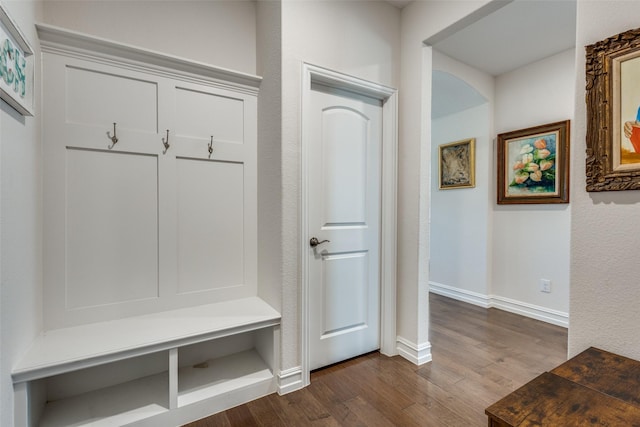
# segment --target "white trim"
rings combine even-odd
[[[291,368],[281,371],[277,376],[277,391],[279,395],[283,395],[304,388],[303,379],[303,374],[302,367],[298,366],[298,367]]]
[[[430,281],[430,292],[475,305],[485,308],[495,308],[563,327],[568,328],[569,324],[569,315],[568,313],[539,306],[528,303],[494,295],[486,295]]]
[[[52,330],[42,334],[34,341],[29,350],[12,370],[13,383],[36,380],[82,369],[162,351],[208,341],[232,335],[278,326],[281,320],[280,314],[257,296],[173,310]],[[101,339],[103,337],[119,337],[118,340]],[[154,324],[153,330],[147,326]]]
[[[380,251],[381,263],[380,267],[381,293],[381,302],[380,325],[381,330],[380,353],[389,356],[398,355],[395,344],[396,330],[396,313],[397,241],[397,191],[398,121],[398,105],[397,92],[393,91],[386,99],[383,105],[383,140],[382,155],[381,234]]]
[[[383,102],[382,163],[380,265],[381,299],[380,333],[381,353],[391,356],[396,354],[396,256],[397,226],[396,222],[397,196],[397,90],[386,86],[309,64],[303,62],[302,71],[301,133],[300,166],[301,192],[300,207],[300,244],[302,281],[301,300],[301,352],[303,383],[306,387],[310,382],[309,355],[309,286],[308,269],[309,263],[307,245],[310,236],[307,236],[308,194],[308,179],[307,138],[305,134],[304,115],[308,108],[312,82],[322,84],[379,99]]]
[[[416,344],[402,337],[398,336],[397,339],[397,351],[400,356],[417,365],[421,365],[432,361],[431,344],[428,342],[420,344]]]
[[[14,409],[14,426],[28,426],[30,418],[29,407],[29,392],[28,388],[32,384],[28,382],[21,382],[13,384],[13,389],[14,393],[13,397]]]
[[[468,303],[485,308],[491,308],[491,299],[489,296],[478,293],[431,281],[429,283],[429,291],[433,293]]]
[[[569,314],[567,313],[531,304],[494,295],[491,297],[492,307],[538,320],[566,328],[569,326]]]
[[[209,82],[215,81],[217,86],[245,92],[251,94],[257,94],[262,78],[257,76],[235,71],[150,50],[101,38],[70,30],[43,24],[36,25],[42,51],[85,59],[89,58],[94,61],[99,59],[108,64],[115,61],[119,64],[126,64],[133,69],[139,69],[160,75],[166,75],[187,80],[191,79],[199,83],[203,83],[203,79]]]

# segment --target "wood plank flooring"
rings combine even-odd
[[[418,367],[398,356],[390,358],[375,352],[313,372],[310,387],[282,396],[272,395],[192,423],[187,427],[248,426],[404,426],[451,426],[470,427],[487,425],[485,408],[538,375],[566,361],[567,349],[567,330],[563,328],[495,309],[485,309],[433,294],[430,298],[430,341],[432,345],[433,362]]]

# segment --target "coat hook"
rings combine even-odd
[[[167,128],[166,135],[166,139],[164,138],[162,138],[162,143],[163,143],[165,150],[164,148],[163,154],[167,154],[166,153],[170,146],[169,141],[169,131]]]
[[[118,141],[118,139],[116,135],[116,124],[114,121],[113,126],[113,136],[111,136],[109,131],[107,132],[107,136],[111,139],[112,143],[109,147],[108,145],[108,149],[112,149]]]
[[[213,152],[213,146],[212,148],[213,140],[213,136],[211,136],[211,141],[208,145],[208,149],[209,157],[210,159]]]

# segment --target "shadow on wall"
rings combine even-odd
[[[431,291],[462,299],[475,298],[474,303],[485,305],[488,293],[488,282],[489,260],[488,256],[490,203],[492,192],[490,173],[491,168],[490,109],[489,101],[478,91],[464,80],[448,72],[433,70],[432,79],[432,135],[431,142],[432,170],[430,238],[431,249],[429,280]],[[475,138],[475,172],[475,187],[439,189],[440,161],[439,146],[471,138]]]
[[[432,120],[448,116],[486,103],[487,99],[483,96],[473,87],[463,80],[447,72],[437,70],[433,70],[432,77]]]

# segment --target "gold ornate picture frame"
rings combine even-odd
[[[448,189],[471,188],[475,187],[475,137],[446,144],[439,145],[439,189],[443,190]]]
[[[621,33],[586,47],[586,104],[587,110],[586,155],[586,190],[590,192],[629,190],[640,189],[640,28]]]

